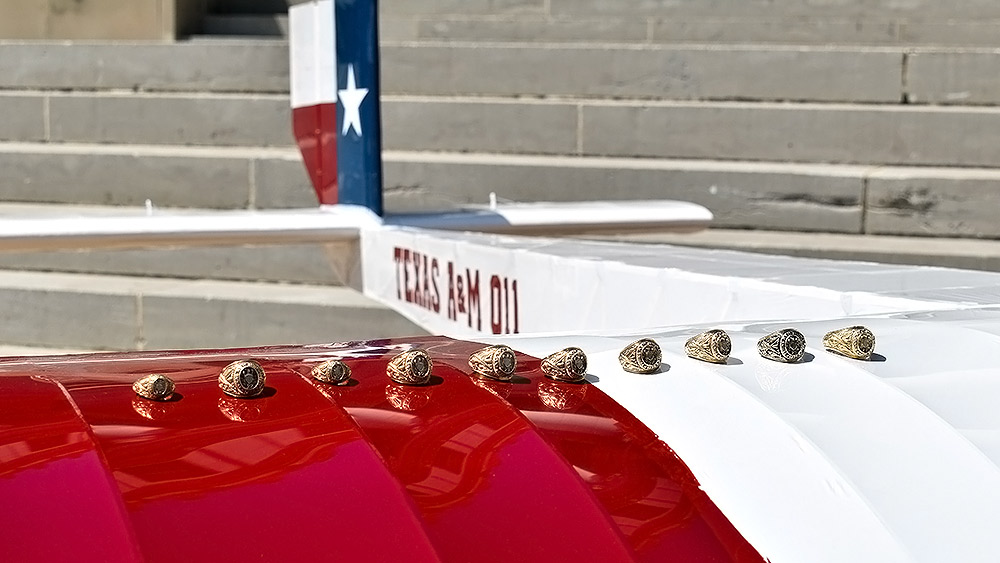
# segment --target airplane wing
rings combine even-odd
[[[711,213],[700,205],[675,201],[609,202],[504,204],[436,213],[378,216],[366,207],[348,204],[328,205],[306,209],[206,211],[145,209],[118,209],[114,214],[98,213],[57,214],[39,217],[3,217],[0,221],[0,251],[22,251],[175,247],[266,244],[321,243],[356,241],[362,231],[376,231],[387,225],[449,230],[525,234],[571,234],[634,231],[691,231],[704,228],[712,219]]]
[[[0,497],[0,537],[10,560],[155,560],[658,561],[804,562],[993,561],[1000,559],[1000,458],[995,357],[1000,347],[999,274],[762,256],[720,251],[521,237],[517,234],[632,228],[701,228],[711,217],[705,208],[676,202],[500,205],[423,216],[384,216],[380,189],[375,2],[301,2],[291,9],[294,131],[322,207],[310,210],[191,213],[141,210],[112,217],[7,218],[0,222],[0,249],[106,248],[318,241],[340,244],[346,281],[437,333],[455,336],[286,347],[0,359]],[[863,324],[869,331],[865,341],[827,342],[830,331]]]
[[[652,328],[714,322],[782,320],[788,321],[986,307],[1000,300],[1000,274],[927,267],[889,265],[776,256],[670,246],[432,231],[410,228],[388,228],[362,234],[360,264],[363,293],[395,309],[433,333],[465,338],[487,335],[607,332],[629,333]]]

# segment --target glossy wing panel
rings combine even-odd
[[[485,561],[536,560],[610,561],[761,561],[760,557],[700,489],[687,467],[647,428],[593,384],[558,383],[543,376],[538,358],[519,354],[519,370],[511,382],[486,381],[473,374],[467,360],[479,344],[431,337],[331,345],[1,361],[0,372],[35,370],[63,384],[79,410],[74,419],[81,437],[90,435],[106,461],[106,498],[115,499],[145,560],[310,560],[323,559]],[[266,391],[257,399],[228,398],[218,387],[217,376],[230,361],[256,359],[268,373]],[[416,347],[427,351],[435,364],[429,386],[401,386],[385,376],[391,357]],[[153,372],[173,378],[178,396],[164,403],[143,399],[132,393],[131,382]],[[343,387],[310,379],[311,368],[333,357],[350,365],[354,377]],[[36,530],[31,541],[43,541]]]
[[[83,421],[62,388],[51,379],[25,374],[6,374],[0,377],[0,395],[8,398],[0,409],[0,496],[3,508],[0,512],[1,558],[6,561],[141,561],[130,525],[116,487]]]
[[[268,372],[267,388],[259,399],[236,399],[222,394],[217,383],[217,375],[230,359],[199,361],[195,357],[130,363],[123,369],[68,379],[67,385],[88,421],[112,468],[147,561],[208,560],[314,560],[334,557],[343,560],[433,561],[438,559],[407,496],[348,418],[282,361],[257,358]],[[182,399],[159,403],[137,398],[130,388],[130,379],[154,369],[173,378]]]
[[[688,468],[657,436],[623,408],[593,385],[557,382],[543,376],[537,359],[524,356],[521,360],[520,376],[510,384],[479,382],[522,411],[549,443],[566,458],[576,472],[590,487],[643,561],[760,561],[761,557],[733,527],[702,490]]]
[[[429,386],[406,386],[391,382],[384,374],[389,357],[403,350],[388,344],[382,357],[352,362],[357,386],[329,388],[333,399],[353,417],[419,507],[438,552],[448,561],[506,561],[517,560],[632,561],[634,553],[595,497],[567,463],[518,411],[469,379],[467,360],[470,347],[445,339],[427,339],[413,344],[426,350],[436,363]]]

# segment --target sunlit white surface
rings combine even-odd
[[[924,310],[946,310],[977,307],[1000,302],[1000,274],[927,267],[900,266],[787,257],[681,247],[437,231],[388,227],[362,234],[364,294],[395,309],[432,332],[458,337],[475,337],[494,332],[492,319],[503,317],[500,333],[538,333],[653,329],[657,327],[731,321],[815,319]],[[452,301],[461,302],[461,293],[472,285],[485,321],[449,314]],[[412,292],[418,279],[429,288],[440,307],[407,299],[407,286]],[[498,299],[490,285],[495,277],[504,288]]]
[[[878,318],[724,326],[734,340],[730,365],[713,365],[683,355],[684,340],[709,326],[645,334],[664,347],[664,366],[660,374],[640,375],[623,372],[617,360],[618,351],[639,335],[624,337],[583,337],[505,338],[501,341],[531,355],[544,356],[566,346],[581,346],[588,355],[590,380],[655,431],[689,466],[707,493],[739,530],[771,562],[832,561],[1000,561],[1000,546],[994,534],[1000,526],[1000,397],[1000,310],[988,309],[936,313],[915,313]],[[877,334],[876,355],[872,361],[851,360],[825,351],[819,345],[825,332],[861,322]],[[761,358],[756,351],[757,338],[785,326],[794,326],[805,334],[810,347],[802,364],[782,364]]]
[[[510,203],[480,207],[473,207],[450,213],[399,215],[387,217],[387,224],[394,225],[459,231],[536,234],[642,231],[646,230],[691,231],[707,228],[713,217],[707,208],[694,203],[665,200],[617,201]]]

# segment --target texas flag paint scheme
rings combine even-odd
[[[352,204],[364,206],[382,215],[380,140],[377,4],[375,0],[314,0],[291,7],[289,11],[290,40],[291,100],[294,134],[321,205]]]

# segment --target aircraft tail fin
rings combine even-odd
[[[320,205],[352,204],[366,207],[382,216],[382,176],[379,101],[378,9],[376,0],[362,0],[349,2],[330,0],[311,0],[289,8],[291,93],[293,131]]]

